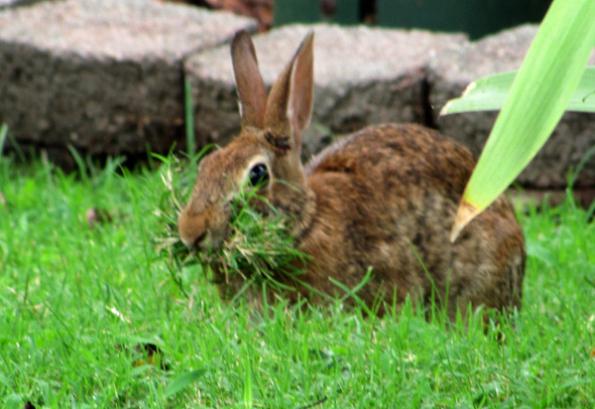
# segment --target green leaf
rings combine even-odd
[[[252,371],[250,363],[247,364],[245,370],[243,394],[243,401],[245,409],[249,409],[253,408],[253,392],[252,375]]]
[[[512,71],[488,76],[472,82],[466,89],[461,97],[450,100],[443,108],[440,114],[445,115],[467,112],[488,111],[499,110],[503,106],[511,87],[517,71]],[[595,112],[595,66],[587,68],[583,74],[577,88],[572,95],[566,109],[567,111],[582,112]]]
[[[206,369],[199,369],[190,372],[184,373],[175,378],[167,387],[165,393],[165,397],[168,398],[178,393],[187,387],[191,384],[196,381],[206,373]]]
[[[184,101],[185,123],[185,128],[187,149],[187,153],[190,158],[192,158],[196,152],[196,143],[194,113],[194,105],[192,95],[192,88],[190,80],[186,78],[184,81]]]
[[[4,146],[8,132],[8,128],[6,124],[3,124],[0,128],[0,155],[2,154]]]
[[[478,162],[463,195],[451,234],[451,240],[455,240],[463,227],[492,203],[522,171],[547,140],[560,119],[581,79],[589,58],[595,36],[595,0],[555,0],[550,7],[515,79]]]

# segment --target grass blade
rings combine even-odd
[[[461,97],[450,100],[441,111],[441,115],[446,115],[466,112],[489,111],[493,111],[501,109],[508,95],[517,71],[512,71],[488,76],[472,82],[466,89]],[[595,112],[595,66],[591,66],[585,70],[577,88],[571,97],[566,110],[577,112]]]
[[[194,107],[192,95],[192,89],[190,81],[186,78],[184,81],[184,105],[185,125],[186,143],[187,153],[189,158],[193,158],[196,151],[196,145],[194,113]]]
[[[6,124],[3,124],[0,128],[0,155],[2,155],[2,154],[7,136],[8,132],[8,128]]]
[[[451,233],[451,240],[455,241],[462,229],[475,217],[491,204],[508,186],[532,159],[547,140],[566,108],[583,75],[595,39],[595,0],[555,0],[550,7],[517,75],[514,80],[511,89],[463,195]]]
[[[68,143],[67,148],[69,152],[73,158],[77,166],[80,176],[83,181],[88,182],[92,176],[88,166],[81,154],[77,150],[73,145],[69,144]]]
[[[253,393],[252,374],[252,370],[249,361],[245,368],[244,381],[243,396],[243,400],[244,408],[249,409],[253,408]]]
[[[206,373],[206,369],[199,369],[193,371],[187,372],[175,378],[167,387],[165,393],[165,397],[168,398],[178,393],[196,381]]]

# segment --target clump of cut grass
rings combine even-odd
[[[184,198],[187,197],[192,187],[192,175],[185,168],[185,163],[175,156],[171,155],[167,157],[158,156],[156,157],[163,162],[159,172],[161,181],[164,187],[164,191],[161,195],[158,203],[158,207],[155,212],[162,227],[162,232],[156,240],[157,248],[158,253],[165,254],[170,265],[175,265],[178,270],[185,266],[195,264],[198,262],[193,252],[186,248],[179,238],[177,228],[178,216],[184,205]]]
[[[163,234],[158,240],[158,250],[166,254],[170,265],[175,270],[198,263],[215,275],[217,281],[229,282],[239,277],[245,282],[240,293],[252,286],[269,286],[277,290],[294,291],[293,284],[301,273],[299,266],[308,258],[296,248],[294,240],[290,233],[290,221],[273,206],[266,198],[259,194],[259,187],[246,186],[237,193],[231,203],[231,213],[228,234],[220,247],[198,252],[186,248],[178,237],[177,226],[177,218],[185,202],[182,198],[187,198],[192,188],[189,177],[183,169],[184,163],[175,157],[165,160],[161,172],[161,179],[165,187],[157,212],[163,225]]]
[[[230,223],[231,233],[220,249],[213,249],[208,252],[199,254],[199,260],[205,265],[211,266],[228,281],[235,275],[242,277],[249,284],[268,284],[278,289],[292,290],[294,288],[286,283],[301,274],[296,265],[304,261],[305,255],[296,249],[294,241],[289,232],[288,220],[281,214],[263,197],[258,194],[258,188],[251,187],[241,190],[234,199],[231,204],[232,209]],[[266,215],[255,208],[254,203],[258,203],[266,208]]]

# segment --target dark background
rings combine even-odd
[[[344,24],[356,24],[360,22],[391,27],[423,28],[440,31],[460,31],[468,33],[472,39],[526,22],[540,22],[552,0],[274,0],[274,25],[296,22],[332,21]]]

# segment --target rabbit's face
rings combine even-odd
[[[212,153],[204,158],[199,165],[197,180],[190,199],[186,207],[180,212],[178,227],[181,240],[186,246],[200,249],[217,248],[226,237],[229,223],[232,200],[243,187],[260,186],[264,191],[260,193],[266,194],[273,178],[272,165],[273,158],[271,152],[263,141],[262,131],[251,129],[243,132],[227,146]]]
[[[262,194],[283,211],[295,214],[300,212],[305,199],[305,181],[300,157],[301,147],[301,134],[310,122],[313,94],[313,34],[307,35],[290,62],[273,85],[267,97],[266,88],[259,71],[254,46],[248,33],[240,32],[234,38],[232,45],[232,61],[241,110],[242,131],[228,146],[213,153],[203,159],[200,165],[196,184],[188,205],[180,214],[178,228],[181,239],[186,245],[201,249],[218,247],[226,237],[231,211],[231,202],[236,194],[247,184],[262,186]]]

